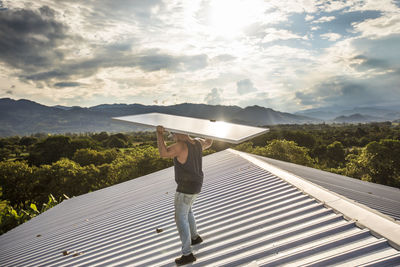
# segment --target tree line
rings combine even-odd
[[[286,125],[272,126],[269,133],[237,146],[236,149],[259,155],[303,165],[367,181],[400,188],[400,125],[388,122],[376,123],[353,125],[344,124],[328,125],[323,124],[317,125]]]
[[[1,234],[6,231],[48,209],[66,198],[83,194],[129,180],[171,166],[173,160],[160,158],[156,144],[156,138],[154,133],[115,134],[110,135],[104,132],[99,134],[42,136],[18,137],[4,138],[0,139],[1,159],[0,163],[1,211],[0,216]]]
[[[54,206],[67,198],[83,194],[129,180],[171,166],[172,160],[159,158],[155,132],[143,132],[111,134],[104,132],[97,133],[55,135],[39,134],[21,137],[0,138],[0,224],[2,233]],[[369,124],[349,125],[340,124],[336,125],[287,125],[271,126],[268,133],[236,146],[227,143],[215,141],[205,155],[231,147],[235,149],[259,155],[312,167],[368,181],[396,187],[400,187],[400,126],[389,123],[373,123]]]

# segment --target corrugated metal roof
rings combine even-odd
[[[349,221],[282,179],[239,155],[227,150],[204,157],[205,184],[193,208],[197,221],[199,232],[204,239],[203,243],[193,248],[198,259],[193,266],[232,266],[247,265],[252,266],[301,265],[322,266],[333,264],[353,266],[391,266],[400,265],[400,252],[389,245],[387,239],[374,237],[369,229],[360,229],[354,221]],[[174,258],[180,256],[180,243],[173,217],[173,201],[175,186],[172,167],[164,170],[117,185],[70,199],[7,233],[0,236],[0,266],[174,266]],[[64,257],[65,250],[70,253]]]
[[[289,172],[294,173],[299,176],[332,191],[363,204],[373,209],[375,209],[397,220],[400,220],[400,189],[396,188],[360,180],[332,173],[283,161],[252,155],[255,157]]]

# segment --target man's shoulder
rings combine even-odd
[[[179,141],[175,143],[177,147],[181,150],[183,150],[187,149],[187,143],[184,141]]]

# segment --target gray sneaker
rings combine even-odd
[[[191,241],[191,245],[194,245],[199,244],[203,242],[202,238],[199,236],[195,239],[192,239]]]
[[[175,262],[177,266],[185,265],[186,264],[196,261],[196,258],[195,257],[192,253],[188,255],[187,256],[183,255],[179,258],[175,259]]]

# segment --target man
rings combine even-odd
[[[182,245],[182,257],[175,259],[177,265],[183,265],[195,261],[196,259],[192,252],[191,245],[199,244],[203,241],[197,232],[196,223],[192,210],[192,206],[201,189],[203,181],[202,160],[202,150],[209,148],[212,144],[212,140],[208,139],[204,140],[199,138],[193,139],[187,135],[175,133],[173,135],[175,143],[167,147],[166,146],[163,135],[164,129],[162,126],[157,126],[157,141],[159,152],[161,157],[169,158],[173,158],[175,171],[175,179],[177,186],[174,203],[175,209],[175,220]]]

